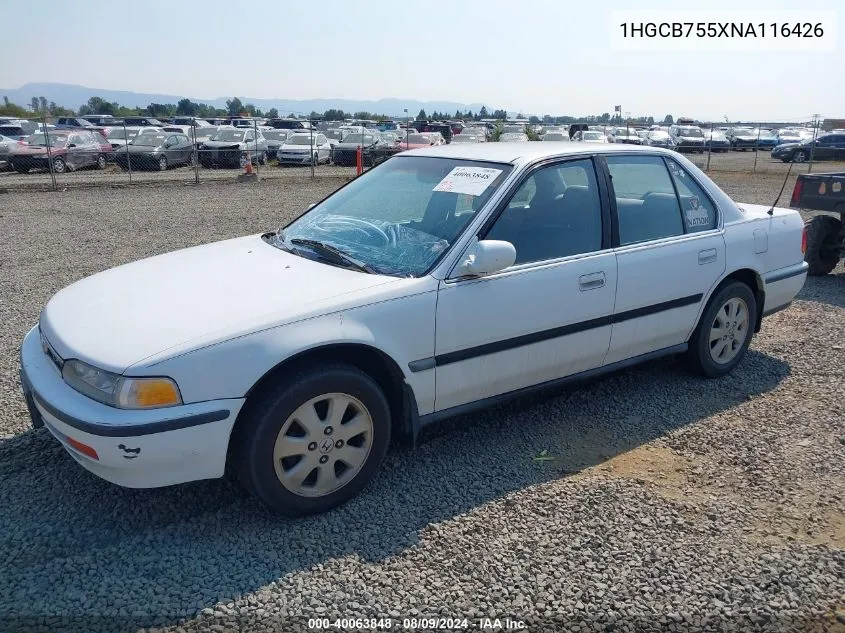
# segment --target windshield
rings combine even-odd
[[[664,140],[669,138],[669,134],[664,131],[655,131],[648,134],[648,138],[654,140]]]
[[[696,138],[703,137],[702,131],[698,128],[688,127],[679,128],[678,135],[684,137],[692,137]]]
[[[554,141],[568,140],[568,137],[561,133],[555,132],[553,133],[548,133],[543,136],[543,140]]]
[[[263,132],[264,137],[269,140],[278,140],[282,141],[288,138],[288,134],[285,130],[268,130]]]
[[[223,130],[219,130],[212,138],[213,141],[242,141],[245,135],[245,131],[233,129],[227,129]]]
[[[342,142],[345,143],[354,143],[364,145],[371,145],[376,142],[376,138],[370,134],[351,133],[343,137]]]
[[[68,140],[68,136],[63,134],[49,134],[49,142],[51,146],[58,147],[66,146]],[[47,140],[42,132],[30,136],[27,141],[29,145],[46,146]]]
[[[310,146],[308,145],[316,144],[316,139],[310,135],[300,135],[299,134],[290,136],[286,141],[286,144],[301,145]]]
[[[344,131],[336,129],[326,130],[325,134],[328,139],[338,140],[342,139]]]
[[[763,129],[765,130],[760,130],[759,133],[760,138],[773,138],[774,134],[769,130],[767,130]]]
[[[204,137],[211,138],[217,133],[218,129],[216,126],[211,126],[212,127],[195,128],[194,134],[198,137]]]
[[[602,133],[594,131],[586,131],[582,133],[582,138],[586,140],[597,140],[602,138]]]
[[[399,156],[390,159],[360,176],[286,227],[276,239],[277,245],[296,249],[295,239],[316,240],[330,245],[382,274],[417,277],[425,273],[454,242],[477,212],[501,185],[512,169],[512,165],[431,157]]]
[[[406,137],[409,144],[430,144],[430,140],[427,136],[420,134],[410,134]]]
[[[167,135],[150,133],[142,134],[135,137],[131,142],[132,145],[139,146],[150,146],[155,147],[162,144]]]
[[[478,142],[477,136],[462,133],[457,135],[453,136],[452,143],[474,143]]]
[[[782,137],[796,138],[800,138],[800,134],[797,132],[793,130],[784,130],[779,132],[779,136]]]

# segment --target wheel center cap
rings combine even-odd
[[[331,452],[334,446],[334,441],[329,438],[325,438],[320,445],[320,452],[324,454]]]

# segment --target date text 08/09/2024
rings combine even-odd
[[[312,630],[339,631],[356,630],[374,630],[387,631],[393,629],[411,631],[423,630],[427,631],[434,630],[452,631],[469,630],[526,630],[526,625],[524,621],[508,617],[502,618],[463,618],[412,617],[408,618],[313,618],[308,620],[308,628]]]
[[[623,38],[782,38],[820,38],[824,36],[824,27],[822,23],[774,23],[696,22],[623,22],[618,25],[621,30]]]

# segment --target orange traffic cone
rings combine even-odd
[[[247,175],[251,175],[254,173],[251,159],[249,155],[249,152],[245,152],[244,154],[246,158],[245,169],[245,174]]]

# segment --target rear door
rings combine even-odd
[[[703,300],[725,270],[725,244],[714,204],[692,177],[679,163],[668,157],[638,154],[607,157],[605,162],[611,185],[611,198],[614,215],[614,240],[619,272],[610,346],[605,363],[609,364],[680,345],[686,342],[695,324]]]

